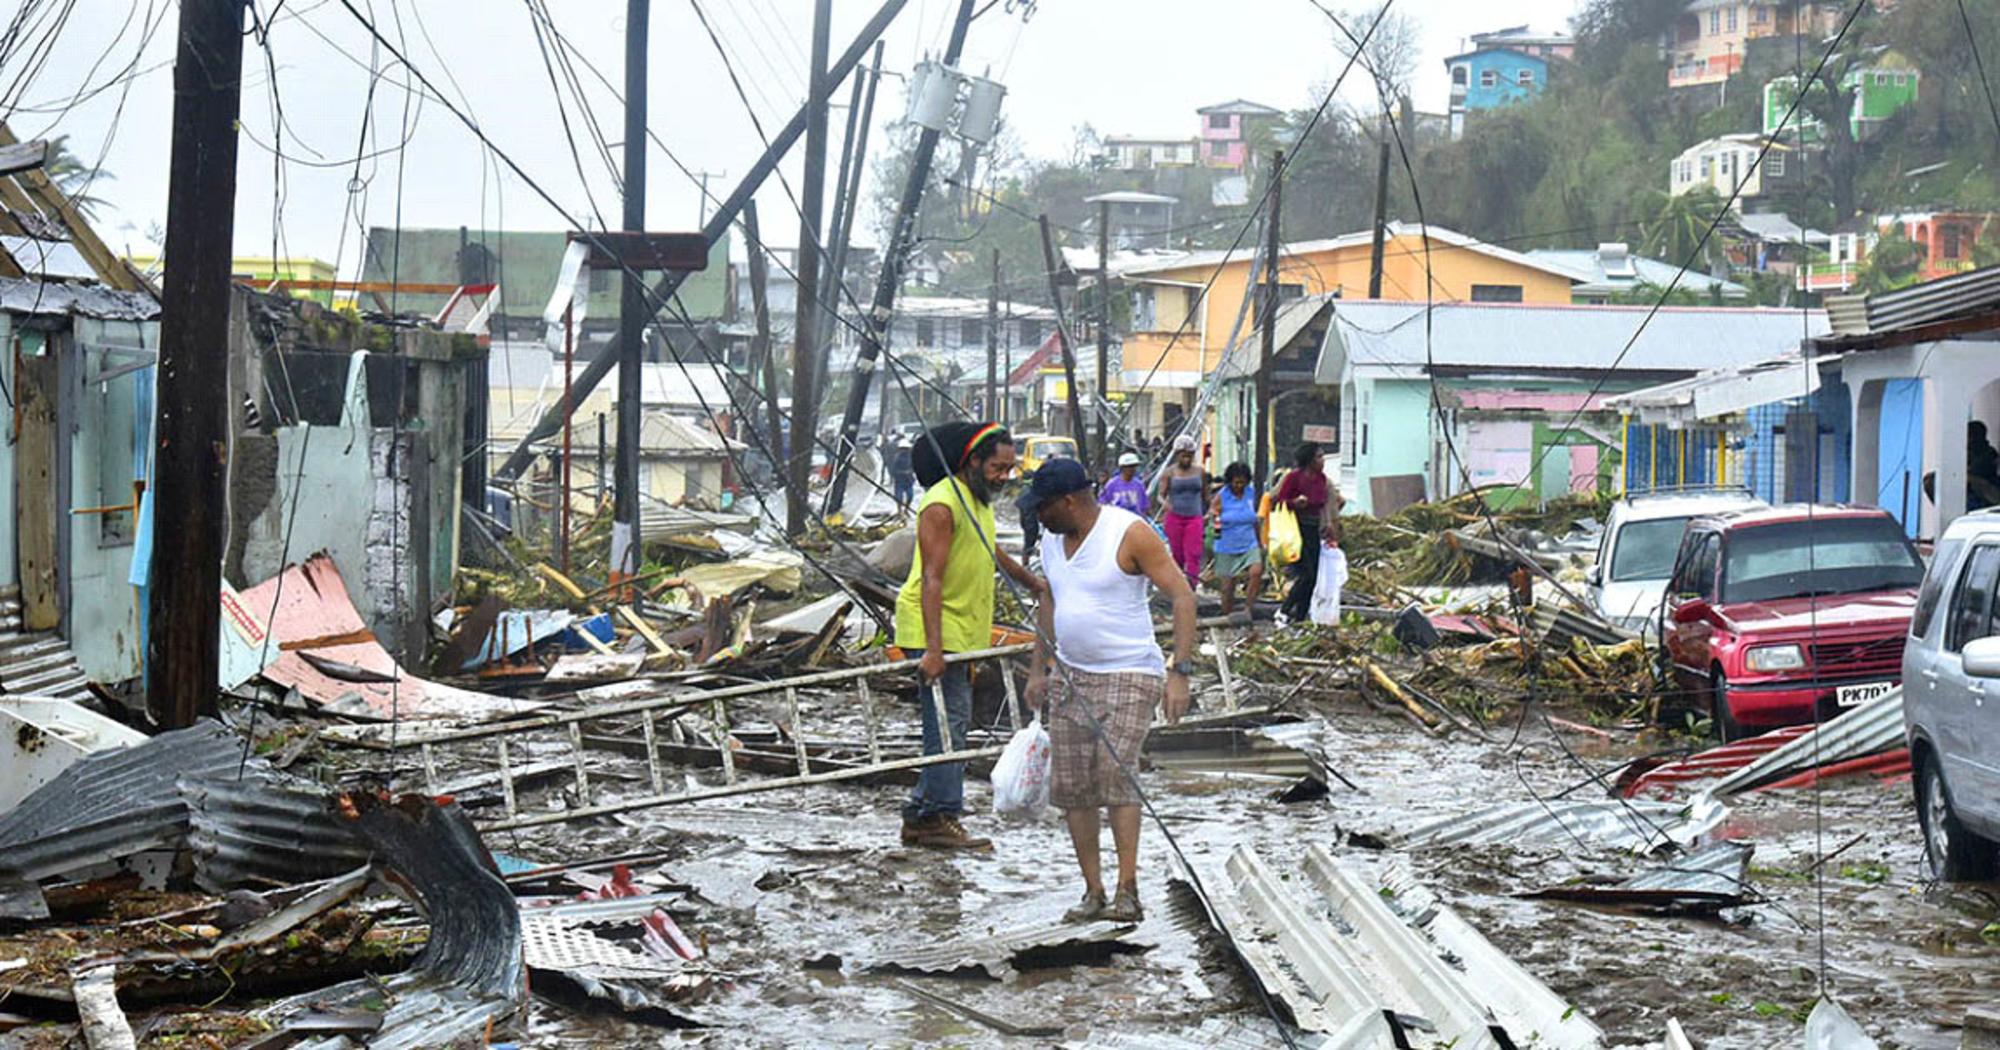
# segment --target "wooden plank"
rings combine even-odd
[[[22,622],[25,630],[53,630],[59,626],[61,615],[58,578],[57,437],[56,419],[58,390],[56,357],[46,355],[16,358],[19,430],[15,453],[18,571],[22,592]]]
[[[35,140],[0,147],[0,178],[27,170],[41,168],[46,165],[51,152],[48,140]]]
[[[59,217],[69,232],[71,242],[90,263],[107,285],[120,291],[149,291],[139,277],[99,239],[91,225],[63,192],[41,170],[30,170],[19,173],[12,179],[43,205],[43,213],[52,213]],[[0,122],[0,147],[16,145],[18,141],[4,124]]]

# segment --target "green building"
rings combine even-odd
[[[1854,102],[1850,114],[1850,131],[1857,141],[1866,139],[1874,128],[1916,100],[1919,94],[1921,73],[1916,70],[1895,67],[1850,71],[1842,80],[1842,86],[1854,91]],[[1798,94],[1797,79],[1787,74],[1765,84],[1763,96],[1763,125],[1765,134],[1794,133],[1804,142],[1817,141],[1823,133],[1822,123],[1800,108],[1788,123],[1785,118]]]
[[[548,303],[569,242],[566,231],[484,231],[465,228],[412,228],[370,227],[361,280],[441,284],[500,283],[502,299],[497,311],[505,321],[539,327],[542,313]],[[678,290],[679,302],[693,321],[716,320],[728,316],[730,238],[725,236],[712,245],[707,269],[689,274]],[[619,313],[620,275],[617,271],[594,271],[589,279],[588,324],[593,330],[614,327]],[[446,295],[399,295],[397,312],[435,313],[445,305]]]

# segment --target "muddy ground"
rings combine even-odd
[[[1137,937],[1154,947],[1100,963],[1031,971],[1005,980],[884,976],[859,972],[853,961],[907,944],[926,944],[1058,917],[1080,891],[1067,839],[1054,819],[1025,825],[990,818],[986,785],[969,786],[970,827],[997,840],[991,855],[936,855],[897,844],[899,789],[829,786],[493,836],[493,849],[548,863],[659,848],[669,859],[639,872],[695,888],[683,926],[730,984],[691,1011],[710,1028],[678,1032],[535,1001],[527,1041],[530,1045],[905,1046],[1092,1045],[1214,1045],[1215,1018],[1241,1021],[1248,1045],[1277,1045],[1254,995],[1184,889],[1173,887],[1170,851],[1157,825],[1143,831],[1142,893],[1149,913]],[[2000,999],[1995,888],[1926,886],[1908,783],[1859,779],[1812,791],[1751,794],[1716,833],[1756,843],[1751,882],[1770,902],[1723,913],[1722,919],[1656,918],[1510,895],[1580,875],[1630,876],[1648,862],[1610,850],[1450,848],[1411,855],[1415,870],[1503,950],[1594,1019],[1617,1046],[1658,1043],[1670,1016],[1707,1048],[1798,1046],[1823,962],[1828,986],[1885,1047],[1956,1048],[1955,1022],[1969,1004]],[[1336,786],[1325,801],[1281,805],[1268,798],[1276,784],[1259,778],[1146,771],[1141,782],[1197,871],[1215,867],[1233,846],[1246,841],[1281,867],[1315,842],[1366,868],[1396,854],[1368,845],[1426,818],[1563,791],[1586,777],[1578,761],[1604,768],[1661,745],[1657,738],[1566,736],[1573,759],[1533,720],[1515,741],[1511,726],[1495,727],[1496,742],[1429,738],[1344,696],[1325,696],[1308,704],[1325,722],[1325,743],[1359,793]],[[1022,1027],[1060,1030],[1061,1035],[1010,1036],[922,999],[903,980]],[[606,755],[605,769],[624,768],[635,780],[606,785],[607,795],[641,791],[642,765]],[[822,717],[838,716],[846,697],[822,693],[807,702]],[[718,773],[675,770],[691,784],[720,782]],[[1845,846],[1814,880],[1813,858]],[[837,971],[806,966],[831,955],[847,962]],[[1175,1044],[1207,1022],[1212,1026],[1197,1043]]]

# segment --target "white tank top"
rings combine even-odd
[[[1149,579],[1125,572],[1118,564],[1118,550],[1130,526],[1142,523],[1138,516],[1119,507],[1100,506],[1097,520],[1073,556],[1065,555],[1065,537],[1051,532],[1041,538],[1042,564],[1055,599],[1055,638],[1059,660],[1073,668],[1090,673],[1142,673],[1164,677],[1165,661],[1155,636],[1148,601]]]

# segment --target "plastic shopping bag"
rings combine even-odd
[[[1040,815],[1048,804],[1051,751],[1049,735],[1036,715],[1028,726],[1016,731],[991,772],[994,811],[998,813],[1032,817]]]
[[[1296,515],[1291,508],[1278,503],[1271,508],[1269,530],[1269,559],[1274,566],[1281,567],[1295,563],[1302,555],[1302,539]]]
[[[1346,555],[1339,547],[1328,544],[1321,548],[1317,575],[1309,609],[1310,619],[1316,624],[1337,625],[1339,621],[1342,591],[1349,576]]]

